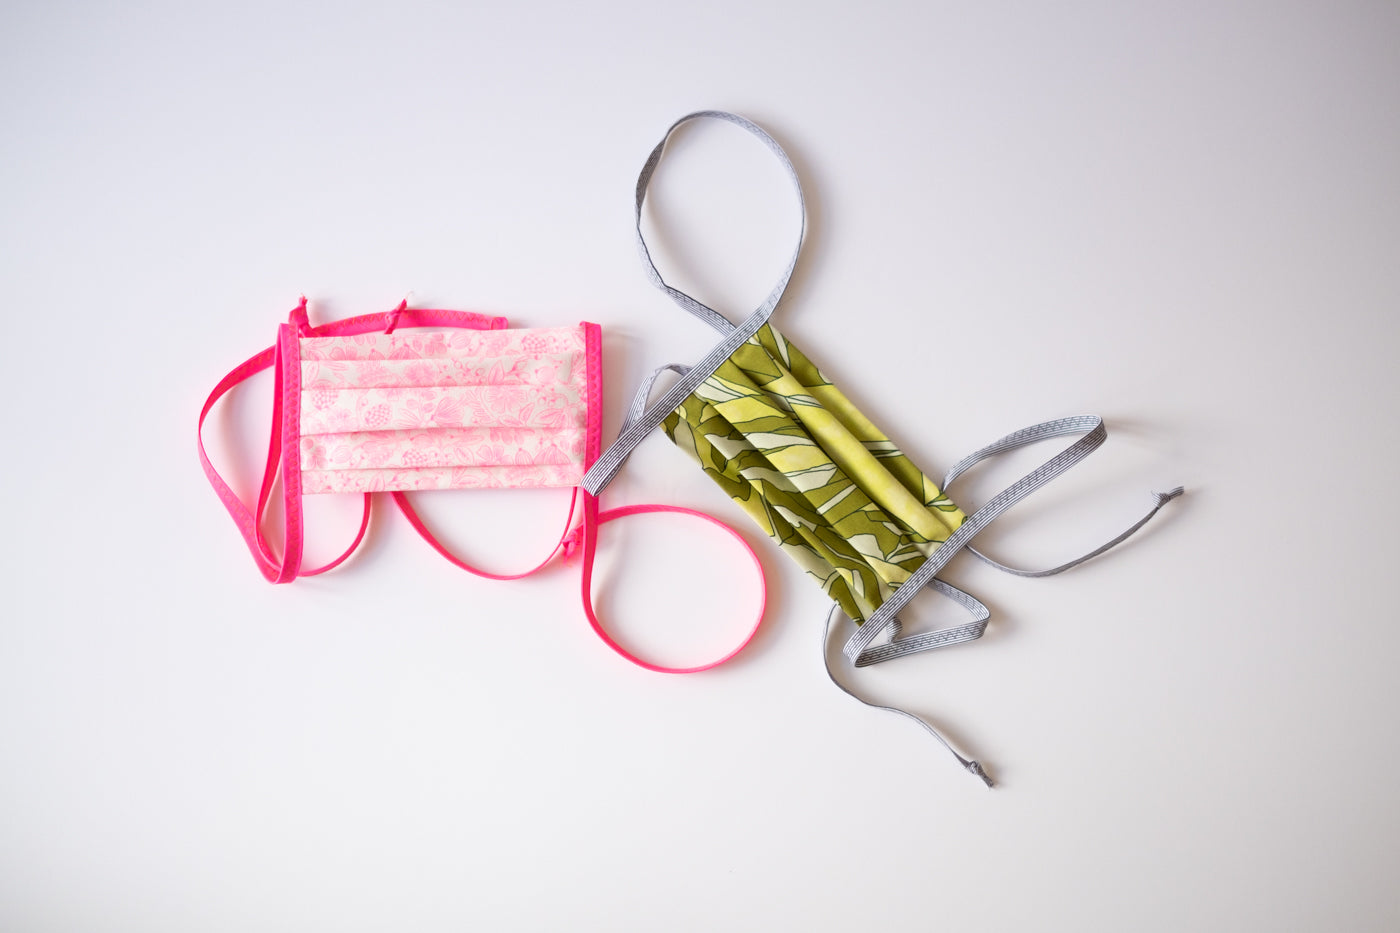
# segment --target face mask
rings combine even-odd
[[[1102,420],[1093,415],[1058,419],[1015,432],[962,460],[937,485],[820,373],[807,357],[767,323],[792,273],[801,244],[769,297],[739,326],[664,282],[651,260],[641,233],[641,211],[647,188],[671,133],[690,120],[709,118],[736,124],[758,137],[782,162],[802,201],[796,172],[780,146],[758,126],[733,114],[711,111],[688,115],[672,126],[648,159],[637,185],[637,235],[651,280],[683,308],[721,332],[723,339],[697,366],[664,366],[642,383],[620,436],[585,476],[584,488],[596,493],[610,481],[632,449],[658,425],[835,601],[835,607],[858,625],[843,654],[858,667],[981,637],[990,615],[982,602],[935,576],[964,548],[1005,571],[1029,577],[1059,573],[1115,546],[1138,529],[1181,489],[1158,495],[1151,512],[1123,534],[1083,557],[1044,571],[1022,571],[992,561],[970,547],[970,539],[1011,506],[1088,455],[1107,438]],[[1043,440],[1079,434],[1076,441],[973,513],[964,512],[945,493],[958,474],[990,456]],[[969,612],[969,622],[935,632],[902,635],[896,614],[925,586],[952,599]],[[668,368],[681,377],[654,405],[647,405],[656,378]],[[944,744],[967,769],[992,784],[980,764],[961,755],[931,726],[911,716]]]
[[[575,327],[478,331],[464,330],[309,338],[300,339],[300,462],[302,490],[304,494],[467,488],[575,487],[582,477],[587,419],[589,341],[597,342],[596,324]]]
[[[738,647],[717,661],[680,668],[663,667],[639,658],[611,637],[598,620],[592,606],[591,583],[599,525],[646,511],[693,515],[720,526],[743,545],[757,567],[757,559],[740,536],[705,514],[668,506],[634,506],[599,512],[595,497],[579,489],[580,480],[601,449],[601,331],[596,323],[557,328],[511,329],[504,318],[451,311],[407,309],[406,301],[393,311],[312,327],[304,298],[279,330],[278,342],[229,373],[209,396],[199,418],[199,453],[206,475],[235,521],[263,575],[274,584],[325,572],[344,562],[363,540],[371,510],[371,493],[387,492],[418,533],[451,563],[476,575],[498,580],[516,580],[539,571],[557,557],[583,552],[582,597],[586,617],[602,640],[625,658],[647,669],[677,673],[705,670],[731,658],[751,639],[759,620]],[[507,574],[485,571],[456,556],[434,536],[407,498],[410,490],[557,487],[573,490],[563,534],[544,560],[527,571]],[[255,509],[244,504],[214,468],[203,446],[202,427],[214,404],[237,384],[270,367],[275,371],[273,426],[266,469]],[[301,568],[304,494],[360,493],[365,497],[360,530],[347,550],[328,565],[310,570]],[[279,555],[263,535],[262,520],[278,479],[283,490],[284,533]],[[573,529],[575,513],[582,511],[582,523]]]

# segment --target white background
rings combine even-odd
[[[460,4],[455,3],[6,3],[0,14],[0,283],[6,303],[4,624],[0,624],[0,929],[23,931],[466,930],[1392,930],[1398,928],[1396,493],[1400,278],[1400,14],[1392,3],[926,4],[922,3]],[[524,327],[596,321],[605,326],[609,437],[635,381],[658,362],[698,360],[714,337],[645,282],[629,230],[634,174],[673,118],[707,106],[738,110],[766,126],[793,153],[810,201],[809,243],[776,323],[932,474],[1001,434],[1037,420],[1090,411],[1108,418],[1109,445],[986,536],[1005,559],[1044,565],[1086,550],[1146,510],[1149,491],[1184,483],[1189,492],[1129,545],[1064,577],[1021,581],[960,557],[944,576],[987,600],[995,619],[982,641],[848,675],[856,688],[930,716],[1001,781],[990,793],[909,723],[862,707],[827,684],[819,658],[825,598],[677,449],[653,437],[604,500],[690,504],[729,519],[759,547],[771,586],[767,627],[738,661],[709,674],[668,678],[631,668],[593,638],[578,607],[576,563],[514,585],[474,580],[435,557],[396,514],[381,509],[363,553],[336,573],[278,588],[263,582],[194,457],[195,414],[219,375],[264,346],[302,292],[317,322],[412,303],[502,313]],[[782,265],[797,228],[792,195],[772,157],[737,129],[714,123],[681,134],[660,173],[648,225],[672,278],[736,318],[757,303]],[[702,658],[737,636],[754,595],[750,571],[722,538],[675,518],[608,526],[600,599],[617,631],[660,658]],[[557,533],[563,493],[423,496],[424,512],[465,551],[499,568],[523,567]],[[271,390],[262,382],[214,417],[208,433],[239,490],[254,488]],[[308,560],[333,555],[353,524],[351,501],[313,502]],[[983,470],[956,493],[973,507],[1026,462]],[[958,618],[928,597],[921,624]]]

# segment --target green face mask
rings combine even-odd
[[[665,433],[686,452],[831,596],[850,619],[863,624],[963,523],[967,516],[783,336],[766,324],[661,422]]]
[[[673,125],[650,155],[637,184],[637,233],[650,278],[682,307],[723,334],[721,342],[696,366],[663,366],[645,380],[631,406],[621,434],[583,479],[583,487],[596,494],[614,477],[629,453],[657,426],[693,458],[825,591],[858,627],[843,652],[857,667],[978,638],[990,617],[982,602],[934,576],[964,548],[1004,571],[1027,577],[1055,574],[1104,552],[1131,535],[1181,490],[1157,495],[1153,509],[1124,533],[1086,555],[1048,570],[1026,571],[1000,564],[971,548],[970,539],[1011,506],[1088,455],[1107,437],[1100,417],[1066,417],[1017,431],[959,461],[938,486],[768,322],[791,276],[802,242],[770,296],[739,326],[664,281],[653,265],[641,233],[641,211],[648,185],[674,129],[691,120],[709,117],[733,123],[756,135],[784,164],[802,202],[800,183],[786,154],[766,132],[746,119],[726,112],[708,111],[688,115]],[[1078,440],[968,515],[944,493],[959,474],[987,457],[1046,439],[1079,434]],[[967,623],[932,632],[902,635],[896,614],[924,587],[957,601],[972,616]],[[972,772],[991,784],[979,763],[961,756],[933,727],[901,710],[881,706],[914,719],[941,742]],[[656,379],[667,369],[681,376],[654,404],[647,405]]]

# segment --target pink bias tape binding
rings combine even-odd
[[[735,529],[707,514],[687,508],[663,505],[632,505],[599,512],[596,497],[575,484],[561,538],[539,564],[521,573],[499,573],[482,570],[457,557],[426,527],[403,490],[391,490],[391,498],[418,534],[454,566],[489,580],[518,580],[544,569],[557,555],[566,559],[582,548],[581,595],[585,614],[594,632],[610,649],[640,668],[661,673],[696,673],[717,667],[740,653],[754,639],[766,609],[767,591],[763,567],[754,549]],[[303,296],[285,324],[279,326],[278,343],[255,355],[226,375],[209,395],[199,415],[198,450],[204,473],[239,529],[262,575],[272,583],[287,583],[299,576],[322,574],[342,564],[363,541],[370,518],[372,495],[366,491],[360,527],[348,548],[331,562],[311,570],[302,569],[303,519],[300,433],[301,421],[301,339],[375,334],[391,335],[399,327],[449,327],[473,330],[505,330],[509,324],[504,317],[437,309],[408,309],[406,300],[391,311],[310,326],[306,300]],[[650,662],[627,650],[605,630],[592,605],[592,581],[599,526],[624,517],[647,513],[670,513],[694,516],[721,528],[742,545],[759,576],[760,599],[754,622],[737,646],[716,660],[688,667],[671,667]],[[214,405],[235,386],[270,367],[275,372],[273,419],[267,460],[255,508],[249,508],[231,489],[210,462],[202,438],[203,425]],[[584,470],[591,466],[601,451],[601,408],[602,392],[601,329],[597,324],[584,323],[587,395]],[[283,487],[284,528],[280,559],[260,527],[278,477]],[[583,498],[582,523],[570,532],[581,494]]]

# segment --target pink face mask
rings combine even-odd
[[[404,302],[395,310],[312,327],[303,298],[279,330],[278,342],[231,371],[214,389],[201,411],[199,453],[205,473],[239,528],[262,574],[274,584],[325,572],[341,564],[359,546],[367,529],[373,493],[387,492],[422,537],[451,563],[479,576],[500,580],[524,578],[577,549],[583,552],[582,597],[589,623],[609,646],[638,665],[663,672],[688,672],[710,668],[737,654],[753,635],[719,661],[685,668],[664,667],[639,659],[614,640],[599,624],[591,603],[591,579],[598,526],[627,515],[653,511],[688,513],[718,525],[742,543],[758,567],[757,558],[738,534],[705,514],[668,506],[633,506],[600,512],[595,497],[582,489],[580,480],[601,451],[601,331],[596,323],[554,328],[510,329],[505,318],[453,311],[408,309]],[[573,489],[561,539],[540,564],[522,573],[485,572],[455,556],[431,533],[409,502],[407,493],[424,489],[557,487]],[[267,463],[255,508],[245,505],[217,472],[204,449],[201,428],[221,396],[251,376],[270,367],[275,373],[273,428]],[[303,531],[302,495],[362,493],[365,504],[359,531],[343,555],[311,571],[301,567]],[[280,557],[263,534],[262,520],[279,477],[285,521]],[[582,499],[582,524],[572,525]]]
[[[597,325],[585,324],[574,327],[478,331],[458,329],[304,338],[300,340],[300,486],[305,494],[404,490],[578,486],[584,468],[589,386],[596,383]]]

